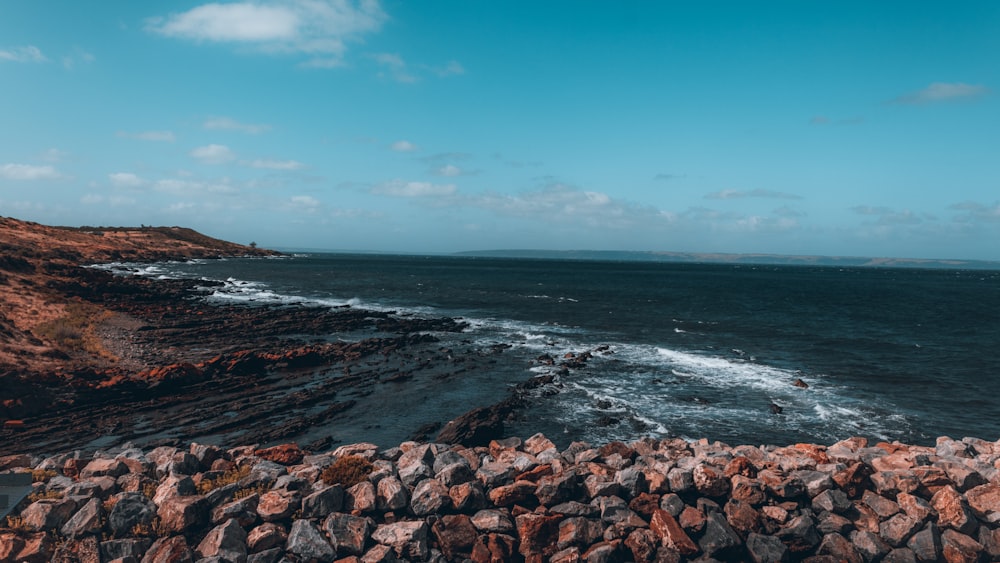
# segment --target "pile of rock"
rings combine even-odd
[[[615,442],[597,448],[575,442],[562,452],[541,434],[524,440],[510,438],[474,448],[411,442],[383,451],[371,444],[355,444],[313,456],[291,444],[265,449],[243,447],[226,450],[196,443],[185,449],[162,447],[146,452],[130,447],[85,456],[75,453],[38,460],[25,455],[0,458],[0,470],[33,471],[35,493],[16,508],[0,535],[0,561],[250,561],[479,561],[735,561],[1000,561],[1000,441],[938,439],[936,448],[882,443],[870,446],[864,438],[851,438],[829,446],[802,444],[786,447],[728,446],[719,442],[647,439],[630,444]],[[350,487],[323,481],[323,470],[348,455],[364,457],[373,467],[366,479]]]

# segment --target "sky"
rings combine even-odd
[[[0,4],[0,215],[50,224],[77,226],[181,225],[224,239],[270,247],[429,253],[495,249],[645,250],[1000,260],[1000,2],[603,1],[295,0],[137,2],[133,0],[6,0]]]

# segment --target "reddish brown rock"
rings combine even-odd
[[[865,489],[870,488],[871,484],[869,477],[872,472],[867,466],[859,462],[853,462],[845,469],[834,474],[833,479],[839,488],[845,492],[852,499],[860,497]]]
[[[678,517],[678,521],[684,530],[696,534],[704,528],[706,519],[704,514],[700,511],[690,506],[686,506]]]
[[[726,518],[732,528],[744,538],[751,532],[759,532],[761,528],[761,522],[760,513],[747,503],[735,499],[731,499],[726,504],[723,509]]]
[[[907,493],[900,493],[896,498],[897,503],[902,510],[907,514],[923,522],[925,522],[937,514],[927,501],[915,495]]]
[[[470,556],[477,537],[477,532],[469,517],[465,515],[446,515],[433,524],[432,531],[445,557],[452,560],[460,560]]]
[[[303,457],[307,454],[297,444],[293,443],[279,445],[264,449],[256,450],[253,454],[264,459],[270,461],[284,465],[296,465],[302,462]]]
[[[156,540],[142,558],[142,563],[192,563],[194,560],[194,553],[183,536],[173,536],[171,537],[166,537]]]
[[[520,540],[519,552],[526,557],[536,555],[548,556],[555,552],[559,534],[559,525],[561,517],[552,515],[530,514],[524,514],[516,518],[517,533]]]
[[[165,499],[159,506],[157,512],[162,527],[165,531],[184,533],[205,525],[208,521],[208,504],[204,496],[176,496]]]
[[[840,534],[826,534],[817,549],[816,554],[821,556],[825,555],[833,557],[836,561],[844,563],[864,563],[864,559],[851,542]]]
[[[649,520],[655,510],[659,509],[659,504],[661,496],[659,494],[641,493],[629,502],[629,508],[638,514],[644,519]]]
[[[760,482],[753,478],[751,478],[738,474],[731,477],[731,497],[754,506],[758,506],[763,504],[767,501],[767,496]]]
[[[963,534],[951,529],[947,529],[943,531],[941,539],[942,545],[942,559],[948,563],[974,563],[984,561],[983,545],[967,535]]]
[[[713,498],[721,498],[727,495],[730,489],[730,482],[718,468],[705,464],[700,464],[694,468],[692,475],[693,480],[696,490],[701,494]]]
[[[517,540],[510,536],[502,534],[491,533],[487,535],[478,537],[473,547],[471,558],[475,563],[503,563],[514,560],[517,549]]]
[[[675,550],[682,555],[687,556],[693,555],[699,551],[698,547],[690,537],[685,533],[684,529],[681,525],[672,515],[665,511],[661,510],[655,510],[650,520],[650,528],[656,535],[662,543],[665,546]]]
[[[757,468],[750,459],[744,456],[738,456],[729,461],[724,470],[723,474],[727,477],[731,478],[738,475],[743,477],[750,478],[756,477],[757,472]]]
[[[288,537],[288,534],[284,527],[278,524],[268,522],[254,528],[247,534],[247,544],[250,552],[256,553],[268,550],[277,547],[283,547]]]
[[[536,484],[530,481],[517,481],[510,485],[499,486],[489,491],[488,496],[495,506],[502,507],[511,506],[515,504],[522,504],[528,499],[534,497],[534,493],[536,488]]]
[[[624,545],[632,552],[634,562],[647,562],[651,561],[655,558],[657,550],[657,539],[655,535],[651,530],[645,528],[641,528],[632,531],[625,540]]]
[[[965,493],[965,497],[969,506],[977,516],[989,523],[995,523],[1000,522],[1000,484],[994,483],[988,483],[973,488]]]
[[[576,546],[584,548],[588,547],[595,541],[601,538],[604,530],[600,522],[582,517],[570,517],[561,521],[559,525],[557,548],[562,549],[572,546]]]
[[[938,524],[943,528],[949,528],[967,535],[975,533],[978,525],[975,519],[961,495],[952,486],[948,485],[938,490],[931,499],[930,505],[938,512]]]

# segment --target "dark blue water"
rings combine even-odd
[[[343,305],[466,318],[473,326],[463,335],[439,335],[445,342],[467,340],[484,349],[499,343],[512,344],[487,371],[439,390],[442,399],[469,408],[504,398],[509,386],[553,369],[532,361],[544,352],[556,357],[609,346],[607,353],[596,354],[585,368],[560,377],[560,393],[536,397],[512,432],[525,435],[539,430],[564,440],[634,439],[642,435],[704,437],[735,443],[829,442],[852,435],[930,444],[939,435],[1000,438],[1000,271],[983,271],[726,265],[316,254],[285,259],[242,259],[162,265],[148,273],[208,277],[232,282],[212,300],[306,303],[317,306]],[[793,386],[795,379],[806,381],[808,390]],[[781,406],[781,414],[772,414],[770,404]]]

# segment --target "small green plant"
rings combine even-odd
[[[353,455],[348,455],[337,459],[333,464],[323,470],[320,476],[324,483],[330,485],[339,483],[346,488],[350,487],[365,480],[375,467],[361,456]]]
[[[242,466],[242,467],[231,469],[225,472],[217,478],[213,479],[204,480],[199,483],[197,489],[199,494],[204,495],[217,488],[240,481],[249,475],[251,468],[248,466]]]

